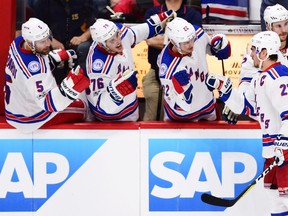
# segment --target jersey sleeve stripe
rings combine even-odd
[[[189,114],[184,115],[180,115],[175,112],[174,111],[165,100],[164,103],[164,108],[166,113],[170,120],[178,120],[183,121],[192,120],[211,113],[215,110],[215,107],[214,100],[212,100],[205,106],[199,110]]]
[[[204,30],[202,28],[198,28],[195,32],[197,36],[197,38],[199,38],[204,34]]]
[[[175,57],[169,67],[166,74],[165,79],[171,79],[172,75],[172,73],[180,62],[181,60],[181,58],[177,57]]]
[[[13,55],[13,56],[16,62],[19,66],[19,67],[23,69],[23,72],[26,78],[32,77],[31,76],[31,74],[27,68],[24,62],[23,62],[21,57],[20,56],[20,55],[17,50],[15,44],[15,42],[13,42],[12,45],[12,50],[11,48]]]
[[[120,30],[121,32],[121,40],[123,40],[123,39],[126,35],[128,32],[128,28],[125,26],[123,24]]]
[[[273,68],[269,70],[268,73],[271,77],[273,80],[274,80],[280,77],[277,71]]]
[[[100,99],[99,99],[97,104],[96,107],[92,107],[90,104],[90,108],[91,106],[93,110],[93,112],[96,117],[97,118],[101,120],[119,120],[123,119],[128,116],[135,112],[137,110],[138,106],[138,100],[134,100],[133,102],[129,104],[118,113],[109,114],[104,112],[100,107],[99,105],[100,101]]]
[[[263,134],[262,136],[262,140],[263,146],[270,146],[274,145],[274,140],[276,139],[277,135],[275,135]]]
[[[288,111],[285,111],[280,114],[282,121],[288,120]]]
[[[103,68],[102,72],[100,73],[108,75],[110,70],[109,70],[113,62],[114,57],[112,55],[108,55],[108,57],[105,62]]]
[[[22,123],[28,123],[26,124],[32,123],[41,122],[46,120],[52,113],[50,112],[42,111],[34,115],[29,117],[17,114],[14,114],[6,110],[5,109],[5,114],[6,118],[8,121],[12,121]]]
[[[44,62],[42,57],[38,57],[39,63],[40,61],[41,73],[47,73],[47,68],[45,64],[45,62]]]
[[[44,104],[45,110],[49,112],[56,112],[58,111],[55,106],[53,102],[53,100],[51,94],[51,90],[50,93],[49,91],[47,95],[46,93]]]

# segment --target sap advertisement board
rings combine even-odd
[[[40,130],[33,134],[23,135],[12,129],[0,129],[0,215],[11,216],[77,216],[81,215],[90,216],[155,216],[185,216],[210,216],[217,215],[242,216],[269,215],[267,208],[268,204],[262,182],[258,184],[232,207],[228,208],[214,206],[203,203],[200,198],[202,193],[211,193],[216,196],[232,199],[239,195],[262,170],[263,160],[261,156],[261,135],[258,129],[245,130],[241,129],[148,129],[135,128],[122,130],[64,129]]]

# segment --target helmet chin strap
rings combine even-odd
[[[180,47],[178,48],[177,46],[177,51],[182,55],[183,55],[182,51]]]
[[[262,60],[263,59],[260,59],[259,55],[260,53],[256,55],[257,59],[259,60],[259,64],[258,69],[262,70],[263,62],[267,60],[268,58],[268,56],[266,56],[266,58]]]
[[[178,47],[177,43],[172,40],[171,41],[172,43],[176,48],[179,54],[183,55],[182,51],[180,47],[180,45],[178,42],[179,46]]]

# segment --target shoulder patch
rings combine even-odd
[[[92,69],[96,71],[99,71],[103,69],[104,62],[100,59],[95,59],[97,60],[93,61],[92,65]]]
[[[166,64],[164,63],[162,63],[159,69],[159,73],[160,77],[165,76],[166,72],[168,68]]]
[[[34,73],[40,70],[40,66],[39,62],[35,61],[30,61],[32,62],[29,62],[28,66],[28,70],[32,73]]]

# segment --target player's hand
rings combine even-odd
[[[49,52],[49,56],[51,56],[54,61],[58,63],[61,62],[68,60],[69,64],[70,69],[71,68],[75,65],[75,61],[77,58],[76,52],[72,49],[67,50],[63,49],[56,49],[58,50],[53,50]]]
[[[287,163],[288,161],[288,138],[283,136],[279,135],[275,141],[274,142],[274,146],[275,146],[274,150],[275,154],[275,161],[277,161],[277,165],[280,166],[281,166]]]
[[[220,93],[225,94],[229,93],[231,91],[232,87],[232,82],[230,78],[228,77],[223,76],[214,74],[209,74],[206,80],[206,84],[209,90],[212,91],[215,89],[217,89]]]
[[[68,49],[70,50],[65,50],[69,53],[68,66],[70,69],[74,68],[76,64],[78,64],[77,60],[77,56],[76,52],[72,49]]]
[[[223,120],[229,124],[234,124],[235,126],[236,122],[237,124],[238,118],[239,115],[230,110],[230,108],[229,107],[225,105],[223,110],[222,112],[222,116]]]
[[[62,94],[72,100],[76,100],[81,92],[88,88],[90,83],[89,79],[84,75],[84,72],[82,68],[81,69],[79,65],[71,70],[70,70],[66,78],[61,82],[60,87],[59,87]]]
[[[219,59],[217,60],[221,60],[229,58],[231,55],[231,48],[230,43],[226,35],[222,34],[217,34],[212,36],[210,41],[211,51],[212,55],[216,56]]]
[[[107,87],[107,91],[109,92],[112,99],[119,102],[122,101],[125,96],[130,94],[136,90],[137,86],[137,78],[136,76],[137,72],[135,71],[131,71],[128,69],[117,77],[117,78],[110,81],[108,86]]]
[[[169,22],[177,16],[176,12],[173,10],[169,10],[158,14],[152,15],[148,20],[147,18],[147,23],[153,27],[155,28],[156,35],[162,32],[165,28],[168,21]]]

